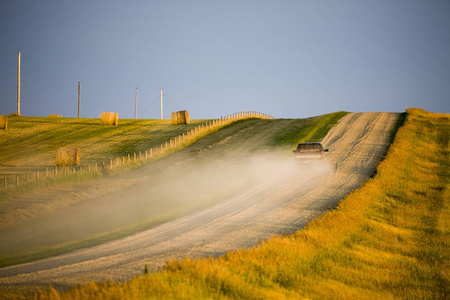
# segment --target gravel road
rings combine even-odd
[[[164,223],[143,232],[96,246],[33,262],[0,269],[0,286],[46,286],[50,284],[57,287],[64,287],[92,280],[126,280],[142,273],[146,264],[151,272],[162,268],[167,260],[188,256],[218,256],[231,250],[251,247],[275,234],[285,234],[301,229],[311,220],[336,206],[345,195],[358,188],[372,175],[378,163],[386,152],[390,139],[390,134],[398,118],[398,113],[353,113],[343,117],[321,142],[331,151],[327,155],[327,163],[314,167],[301,165],[290,158],[261,154],[249,158],[237,149],[214,166],[214,171],[209,170],[210,166],[199,165],[187,152],[200,151],[204,157],[221,155],[221,147],[233,139],[235,135],[221,139],[203,149],[201,144],[177,154],[165,162],[126,173],[105,181],[104,186],[115,187],[111,196],[96,202],[96,209],[90,208],[92,215],[85,216],[87,224],[90,218],[102,218],[100,203],[109,202],[111,207],[119,204],[131,189],[140,191],[142,195],[154,193],[162,197],[183,197],[187,194],[199,197],[198,189],[189,189],[200,181],[213,177],[217,179],[203,183],[202,189],[210,193],[219,189],[224,196],[217,203]],[[159,167],[168,172],[163,176],[184,178],[186,185],[174,184],[170,186],[164,185],[162,178],[149,175],[150,169]],[[86,202],[56,210],[62,219],[69,220],[76,210],[85,211],[93,201]],[[8,230],[24,230],[19,222],[13,229],[9,228],[4,229],[2,238],[8,235]],[[164,194],[154,188],[155,184],[172,193]],[[143,208],[136,201],[134,214],[138,214]],[[71,190],[71,195],[75,203],[80,194]],[[201,178],[192,176],[192,172],[203,174]],[[250,145],[258,140],[246,140]],[[240,163],[225,163],[234,159]],[[239,134],[244,134],[246,129],[242,127]],[[248,185],[246,189],[240,189],[242,184]],[[108,218],[107,210],[102,214]],[[226,193],[230,189],[236,193]],[[237,165],[246,167],[238,169]],[[24,225],[30,227],[29,222]]]

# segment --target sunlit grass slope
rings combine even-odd
[[[140,299],[163,299],[168,298],[191,299],[287,299],[309,298],[324,299],[436,299],[450,298],[450,194],[449,189],[450,171],[449,148],[450,116],[446,114],[434,114],[418,109],[408,109],[405,123],[398,131],[385,159],[378,167],[377,174],[360,189],[347,196],[336,209],[311,222],[305,229],[289,236],[276,236],[252,249],[232,252],[218,259],[187,259],[169,262],[164,271],[137,277],[128,282],[93,282],[61,294],[52,289],[40,295],[41,299]]]
[[[191,120],[190,125],[175,126],[171,125],[169,120],[139,120],[121,119],[118,126],[102,126],[99,119],[57,118],[8,116],[8,130],[0,132],[0,167],[7,168],[20,168],[54,166],[56,150],[61,147],[79,147],[81,154],[81,164],[100,162],[106,159],[137,153],[162,144],[174,137],[178,136],[208,120]],[[279,132],[273,139],[271,145],[293,145],[300,141],[314,141],[323,137],[328,131],[346,112],[339,112],[311,118],[303,119],[293,119],[288,131]]]
[[[324,138],[330,129],[343,117],[349,112],[342,111],[315,117],[303,119],[298,119],[292,120],[292,124],[275,135],[268,144],[271,146],[282,147],[296,148],[297,144],[301,142],[317,142]]]
[[[4,170],[14,168],[30,168],[54,166],[56,150],[61,147],[79,147],[81,154],[81,164],[94,163],[139,152],[143,152],[150,148],[158,146],[178,136],[203,123],[208,120],[191,120],[190,125],[175,126],[171,125],[169,120],[139,120],[121,119],[118,126],[102,126],[99,119],[58,118],[9,116],[8,121],[8,130],[0,132],[0,168]],[[315,141],[324,137],[328,131],[346,112],[339,112],[316,117],[304,119],[292,119],[288,130],[276,134],[268,146],[274,146],[287,145],[291,147],[300,141]]]
[[[121,119],[118,126],[110,126],[100,125],[100,119],[56,118],[9,116],[8,121],[8,130],[0,132],[0,166],[9,167],[31,167],[54,166],[56,150],[60,147],[79,147],[81,154],[81,164],[99,162],[105,159],[136,153],[159,145],[205,122],[207,120],[191,120],[190,125],[176,126],[171,125],[169,120],[137,120]]]

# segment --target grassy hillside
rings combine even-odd
[[[56,150],[60,147],[79,147],[81,154],[81,164],[99,162],[105,159],[136,153],[159,145],[207,121],[208,120],[191,120],[191,124],[174,126],[170,124],[170,120],[137,120],[121,119],[118,126],[102,126],[99,119],[58,118],[9,116],[8,121],[8,130],[0,132],[0,172],[14,168],[26,168],[54,166]],[[315,141],[324,137],[328,131],[347,112],[339,112],[306,119],[293,119],[285,132],[281,131],[275,134],[270,144],[275,146],[286,145],[292,146],[301,141]]]
[[[299,298],[334,299],[394,299],[401,298],[444,299],[450,296],[450,171],[449,148],[450,116],[446,114],[434,114],[418,109],[408,109],[405,123],[399,130],[386,158],[378,167],[377,174],[360,189],[346,197],[337,208],[311,223],[303,230],[288,236],[276,236],[253,249],[231,252],[218,259],[188,259],[170,262],[163,271],[138,277],[129,282],[93,282],[61,294],[52,289],[39,295],[39,299],[82,299],[86,298],[119,299],[161,299],[168,298],[191,299],[295,299]]]
[[[292,125],[279,132],[275,135],[267,145],[274,146],[282,146],[291,148],[296,146],[300,142],[319,142],[339,120],[349,112],[342,111],[321,116],[303,119],[292,120]]]
[[[120,120],[118,126],[102,126],[99,119],[57,118],[31,117],[23,117],[13,116],[8,118],[8,130],[0,132],[0,150],[2,154],[0,158],[0,171],[9,167],[24,168],[54,166],[56,150],[60,147],[79,147],[81,154],[81,164],[99,162],[105,159],[131,154],[157,146],[205,122],[207,120],[191,120],[191,124],[174,126],[170,124],[170,120]]]

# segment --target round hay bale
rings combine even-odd
[[[55,162],[56,166],[78,166],[80,163],[80,152],[79,148],[75,148],[63,147],[57,149]]]
[[[186,110],[184,111],[180,111],[171,113],[171,124],[173,125],[188,124],[190,123],[189,116],[188,112]]]
[[[102,112],[101,117],[101,125],[118,125],[118,113],[104,112]]]
[[[7,130],[7,122],[8,124],[7,116],[5,115],[0,115],[0,129],[5,130]]]

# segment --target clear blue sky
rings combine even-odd
[[[21,114],[28,116],[46,116],[51,113],[76,118],[78,110],[78,82],[81,82],[81,117],[99,117],[102,111],[118,112],[120,118],[134,118],[135,90],[138,86],[138,118],[152,119],[159,118],[159,92],[164,89],[164,117],[169,119],[171,111],[188,110],[192,118],[215,118],[239,111],[256,110],[281,118],[302,118],[337,111],[404,111],[409,107],[418,107],[435,112],[450,113],[450,0],[408,0],[366,1],[362,0],[222,1],[44,1],[0,0],[0,115],[17,111],[17,53],[21,50]]]

